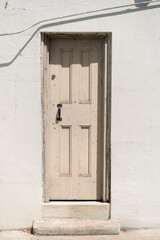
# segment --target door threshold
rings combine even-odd
[[[42,205],[88,205],[86,204],[93,205],[99,205],[104,204],[108,204],[110,203],[100,201],[92,200],[52,200],[54,201],[50,201],[46,203],[42,203]]]
[[[110,215],[110,203],[106,203],[95,201],[51,201],[53,202],[46,203],[42,203],[42,219],[46,220],[53,219],[95,219],[108,220]]]

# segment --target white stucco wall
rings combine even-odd
[[[102,15],[95,17],[68,22],[61,22],[40,30],[47,32],[112,32],[112,136],[111,143],[112,155],[111,214],[112,218],[119,219],[122,227],[140,228],[144,227],[149,228],[160,227],[160,189],[159,184],[160,178],[160,80],[160,3],[147,5],[149,7],[120,9],[107,11]],[[41,218],[42,186],[42,131],[41,108],[41,39],[39,30],[34,36],[37,27],[18,35],[0,37],[0,147],[0,228],[6,229],[31,227],[33,219]],[[5,9],[5,0],[1,0],[0,5],[0,33],[12,32],[20,30],[41,20],[81,12],[132,3],[134,1],[127,0],[111,1],[97,0],[29,0],[25,1],[15,0],[9,1]]]

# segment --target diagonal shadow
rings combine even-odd
[[[157,4],[153,6],[149,6],[145,7],[143,6],[136,9],[128,9],[119,11],[112,13],[105,13],[97,15],[83,17],[75,18],[77,19],[64,20],[54,23],[45,24],[37,28],[35,31],[23,46],[13,58],[9,62],[1,63],[0,65],[1,69],[3,67],[7,67],[11,65],[18,57],[30,42],[36,34],[36,33],[45,28],[56,26],[64,25],[66,24],[79,22],[102,18],[113,16],[126,14],[136,12],[144,11],[153,9],[158,8],[160,8],[160,4]]]

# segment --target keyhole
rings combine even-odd
[[[52,76],[52,80],[54,80],[56,76],[53,74]]]

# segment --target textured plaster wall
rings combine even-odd
[[[0,228],[5,229],[31,227],[33,219],[41,218],[42,186],[42,131],[41,108],[41,38],[40,32],[94,32],[99,31],[112,32],[112,137],[111,142],[112,152],[111,217],[121,221],[121,226],[134,228],[149,227],[160,227],[160,189],[159,184],[160,178],[160,73],[160,3],[146,6],[120,9],[107,11],[94,17],[82,18],[68,22],[59,22],[44,26],[38,32],[36,27],[24,33],[12,36],[0,37],[0,156]],[[20,30],[43,19],[55,17],[108,7],[132,3],[134,1],[74,0],[29,0],[25,1],[15,0],[9,1],[5,9],[6,1],[2,0],[0,4],[0,33],[12,32]]]

